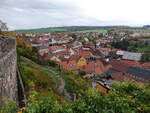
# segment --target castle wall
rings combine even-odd
[[[18,100],[18,94],[17,81],[17,77],[16,70],[17,62],[16,45],[16,40],[15,38],[1,37],[0,35],[0,104],[2,104],[4,99],[10,99],[17,102]]]

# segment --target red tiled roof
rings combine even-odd
[[[139,82],[137,83],[141,82],[141,81],[134,78],[133,78],[127,74],[122,72],[117,72],[119,73],[115,73],[111,75],[112,79],[118,81],[122,82],[128,80],[126,81],[130,81]]]
[[[111,49],[109,48],[100,48],[100,50],[105,51],[111,51]]]
[[[75,56],[71,56],[67,61],[59,62],[58,64],[64,67],[65,69],[70,70],[76,70],[80,69],[86,71],[88,73],[94,73],[95,71],[96,74],[100,74],[106,71],[111,68],[111,65],[108,65],[104,66],[102,62],[99,60],[88,62],[89,63],[85,66],[80,67],[78,65],[77,67],[77,62],[80,57],[81,56],[77,55]]]
[[[88,44],[87,42],[87,46],[94,46],[93,42],[89,42]]]
[[[62,68],[64,68],[71,71],[79,69],[79,68],[76,63],[76,61],[72,60],[74,61],[70,61],[68,62],[66,61],[57,63],[62,66],[64,67]]]
[[[127,64],[131,66],[140,66],[140,63],[136,61],[123,60],[120,60],[120,62]]]
[[[83,70],[89,73],[95,72],[94,71],[94,64],[95,66],[94,60],[93,62],[89,62],[86,66],[81,67],[81,70]]]
[[[147,63],[142,64],[142,66],[150,69],[150,62],[145,62]]]
[[[110,63],[111,64],[113,69],[121,72],[126,72],[128,68],[130,65],[128,64],[123,63],[119,60],[114,60],[110,61]]]
[[[81,57],[87,58],[93,56],[93,54],[89,51],[82,51],[77,54],[77,55]]]
[[[112,74],[111,76],[113,80],[122,81],[120,82],[124,81],[125,76],[124,75],[122,72],[117,72],[119,73]]]
[[[111,68],[111,65],[104,66],[102,62],[99,60],[90,62],[85,66],[80,68],[80,69],[85,71],[89,73],[95,72],[95,74],[100,74],[106,71]]]
[[[51,50],[55,51],[56,50],[66,48],[63,46],[51,46],[50,45],[49,50]]]
[[[79,61],[80,56],[76,55],[71,56],[68,60],[68,61],[73,60],[77,61],[78,59]]]

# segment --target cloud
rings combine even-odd
[[[149,13],[150,7],[148,6],[149,2],[148,1],[150,0],[96,0],[2,0],[0,4],[0,19],[1,19],[6,22],[10,27],[11,25],[11,29],[20,29],[37,28],[42,27],[61,26],[84,25],[141,25],[150,23],[150,18]]]
[[[18,0],[4,0],[0,5],[0,18],[8,23],[8,25],[13,26],[13,28],[21,29],[28,28],[44,27],[57,26],[74,25],[85,24],[83,25],[87,24],[86,22],[89,20],[88,17],[84,16],[78,6],[69,0]],[[85,22],[84,21],[85,18]]]

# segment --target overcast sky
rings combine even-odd
[[[33,28],[50,27],[59,26],[88,25],[86,26],[93,25],[125,25],[138,26],[148,24],[150,24],[150,0],[0,0],[0,19],[8,24],[8,26],[12,29],[24,29]]]

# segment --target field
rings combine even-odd
[[[83,30],[79,31],[75,31],[78,32],[85,32],[83,33],[88,32],[96,32],[103,33],[107,33],[107,30]]]
[[[27,33],[25,32],[38,33],[51,32],[67,32],[67,29],[63,28],[41,28],[39,29],[34,29],[20,30],[16,30],[16,32],[20,32]]]
[[[32,29],[18,30],[14,31],[16,32],[20,32],[25,33],[29,32],[34,33],[42,33],[46,32],[44,33],[49,32],[84,32],[82,33],[89,32],[96,32],[103,33],[107,33],[107,30],[102,29],[92,30],[93,29],[89,30],[86,30],[82,29],[84,30],[78,29],[76,29],[72,30],[72,29],[68,27],[64,28],[66,27],[59,27],[57,28],[46,28]]]

